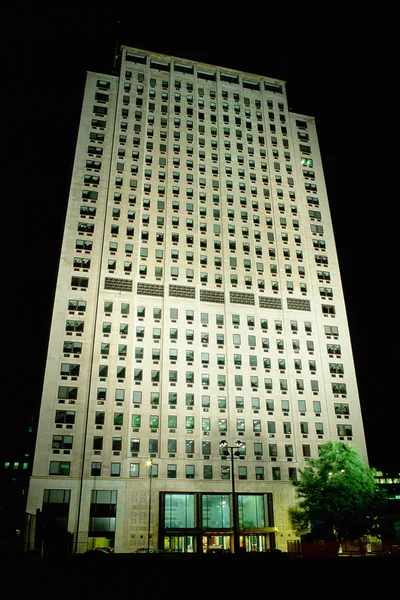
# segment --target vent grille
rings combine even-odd
[[[177,297],[190,298],[195,298],[195,289],[196,288],[192,287],[177,285],[170,285],[169,288],[169,296]]]
[[[160,297],[164,296],[164,286],[162,285],[143,283],[138,283],[137,286],[137,294],[143,295],[156,296]]]
[[[282,301],[280,298],[270,297],[265,297],[263,296],[259,298],[259,305],[261,308],[265,308],[281,310],[282,308]]]
[[[311,311],[311,305],[309,300],[303,299],[287,298],[287,305],[288,309],[307,311]]]
[[[117,278],[106,277],[105,280],[105,286],[104,286],[106,290],[110,290],[123,291],[132,292],[133,283],[132,280],[123,279]]]
[[[230,302],[236,304],[256,305],[255,304],[255,295],[246,293],[230,291]]]
[[[200,290],[200,299],[201,301],[218,303],[224,303],[225,301],[224,293],[220,291],[204,290]]]

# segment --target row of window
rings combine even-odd
[[[226,374],[219,374],[213,376],[207,373],[199,373],[200,384],[204,387],[215,385],[221,389],[226,387],[229,381],[237,388],[247,387],[247,385],[253,389],[263,388],[269,392],[276,390],[283,392],[288,392],[290,387],[287,379],[279,379],[279,383],[273,384],[273,378],[267,377],[250,376],[247,382],[242,375],[238,374],[232,375],[228,381]],[[154,385],[161,382],[160,371],[158,370],[145,371],[139,367],[133,370],[133,382],[137,384],[148,381]],[[61,378],[65,378],[69,377],[76,378],[80,376],[80,364],[62,363],[60,369],[60,374]],[[340,394],[347,395],[347,384],[342,382],[338,383],[330,383],[332,393],[336,395]],[[195,371],[187,371],[179,376],[179,381],[191,385],[195,383]],[[124,380],[127,375],[127,367],[118,364],[113,371],[116,378],[120,381]],[[100,364],[98,370],[98,376],[103,381],[111,375],[111,370],[107,364]],[[168,370],[168,379],[169,383],[178,384],[178,370]],[[319,393],[319,383],[316,379],[309,382],[311,393]],[[296,390],[300,392],[305,392],[304,379],[296,379]]]
[[[211,385],[215,385],[220,388],[225,388],[229,381],[237,388],[247,387],[248,386],[254,389],[263,388],[268,391],[276,389],[286,393],[289,389],[289,384],[287,379],[279,379],[279,386],[273,385],[273,378],[267,377],[262,380],[262,376],[250,375],[247,383],[242,374],[235,374],[228,379],[225,374],[218,374],[214,376],[207,373],[200,373],[199,376],[201,386],[208,387]],[[133,371],[133,383],[150,382],[153,384],[157,384],[161,382],[161,370],[146,370],[136,367]],[[79,365],[62,363],[60,371],[60,376],[79,376]],[[333,394],[347,395],[347,384],[342,383],[331,383],[331,390]],[[195,371],[187,371],[184,373],[180,373],[179,382],[183,379],[186,384],[195,384]],[[100,364],[98,371],[98,376],[102,379],[108,378],[111,371],[108,365]],[[117,379],[125,379],[127,372],[126,366],[117,365],[115,375]],[[178,370],[168,370],[168,381],[175,384],[178,383]],[[309,381],[310,391],[313,393],[319,393],[319,382],[316,380]],[[304,392],[306,388],[303,379],[296,379],[295,384],[297,391]],[[338,373],[343,366],[334,364],[332,367],[334,373]],[[202,362],[203,366],[208,363]]]
[[[204,91],[201,87],[198,91],[197,103],[193,93],[182,94],[179,90],[170,95],[165,90],[159,93],[158,98],[162,103],[175,102],[180,108],[182,100],[188,111],[189,110],[193,111],[193,105],[197,106],[200,110],[208,109],[213,113],[217,110],[218,106],[215,101],[216,95],[214,90],[209,91],[210,99],[207,104],[204,98]],[[234,93],[232,97],[233,103],[227,102],[229,95],[227,91],[223,90],[221,96],[223,101],[218,105],[224,113],[232,111],[237,115],[243,113],[246,118],[252,118],[252,111],[249,98],[244,98],[244,104],[240,103],[240,94]],[[124,93],[132,93],[135,95],[124,102],[129,103],[130,99],[135,99],[136,107],[143,107],[143,95],[145,92],[145,86],[140,82],[134,89],[130,80],[124,82]],[[267,100],[267,113],[269,121],[274,121],[276,117],[282,123],[286,123],[286,118],[283,113],[284,109],[283,103],[278,104],[279,114],[274,112],[274,104],[271,100]],[[151,102],[157,99],[156,83],[147,90],[146,98]],[[254,103],[255,109],[255,115],[257,119],[262,120],[262,105],[260,100],[256,99]],[[103,102],[109,102],[109,95],[97,92],[95,95],[95,101]]]
[[[218,168],[217,164],[222,155],[218,153],[218,149],[211,146],[211,153],[207,153],[203,150],[198,150],[198,158],[199,162],[197,165],[200,173],[205,173],[207,169],[207,165],[203,164],[206,159],[210,159],[214,164],[209,167],[212,174],[218,175]],[[249,172],[243,169],[245,162],[245,158],[241,153],[234,156],[229,152],[224,152],[223,157],[225,164],[225,175],[233,175],[232,167],[230,165],[232,158],[238,165],[237,175],[242,178]],[[262,159],[259,163],[254,160],[254,152],[250,151],[248,159],[248,167],[250,170],[250,175],[258,166],[262,172],[267,172],[268,168],[265,151],[259,152]],[[184,163],[179,156],[172,156],[172,164],[174,168],[179,168],[181,174],[184,167],[190,172],[196,165],[193,161],[193,158],[189,159]],[[314,172],[309,170],[314,165],[312,157],[301,157],[301,165],[308,168],[303,170],[304,177],[312,178],[316,176]],[[117,149],[118,159],[125,159],[128,155],[125,146],[127,139],[126,135],[120,133],[119,140],[121,147]],[[153,174],[152,168],[153,162],[153,155],[144,155],[144,159],[147,168],[144,172],[146,177],[151,178]],[[275,149],[272,151],[274,162],[272,163],[275,171],[279,172],[281,170],[280,155],[279,150]],[[287,174],[292,174],[293,170],[292,165],[287,162],[290,158],[290,154],[286,151],[283,155],[286,161],[285,168]],[[87,160],[86,167],[92,169],[101,169],[101,161]],[[162,155],[158,157],[158,164],[161,169],[165,169],[169,163],[166,157]],[[132,150],[131,155],[133,161],[138,162],[142,159],[140,152],[136,150]],[[89,147],[88,154],[102,154],[102,147],[97,148]],[[165,171],[163,170],[158,172],[158,176],[165,177]],[[131,165],[131,169],[136,166],[138,165]]]
[[[263,333],[269,330],[269,320],[264,318],[257,319],[253,316],[247,316],[241,320],[239,315],[231,315],[232,325],[236,327],[247,325],[250,330],[255,327],[260,327]],[[84,315],[87,305],[86,300],[68,299],[68,312]],[[67,320],[65,331],[84,332],[84,321]],[[326,336],[339,337],[339,328],[333,325],[324,325],[324,332]],[[114,302],[106,300],[104,304],[104,313],[110,317],[114,310]],[[188,309],[184,312],[186,321],[189,324],[195,323],[195,311]],[[121,316],[128,316],[130,311],[130,303],[121,303],[119,309]],[[162,308],[152,308],[152,316],[155,322],[159,322],[162,318]],[[137,306],[136,313],[138,318],[143,320],[146,316],[146,306]],[[299,323],[295,320],[290,320],[290,332],[296,335],[299,331]],[[145,326],[136,326],[136,338],[142,340],[145,336]],[[206,327],[210,322],[208,313],[200,313],[199,322]],[[282,320],[274,320],[274,329],[278,334],[284,332]],[[329,344],[327,348],[328,354],[341,354],[340,347]],[[169,313],[171,321],[177,321],[179,317],[179,312],[177,308],[171,308]],[[218,328],[224,326],[224,315],[216,314],[215,321]],[[217,332],[216,344],[222,346],[225,342],[225,334]],[[155,327],[152,332],[153,339],[161,340],[161,328]],[[203,330],[200,334],[202,343],[210,343],[209,333]],[[305,334],[312,334],[312,322],[303,322]],[[185,336],[187,340],[194,341],[194,330],[185,330]],[[257,346],[255,335],[248,335],[248,346]],[[111,322],[104,322],[103,333],[111,333]],[[261,343],[265,350],[270,348],[269,338],[262,338]],[[170,332],[170,338],[177,339],[178,329],[174,327]],[[299,340],[293,340],[293,350],[300,350],[300,344]],[[234,334],[240,336],[234,338],[235,345],[241,345],[241,334]],[[284,350],[284,340],[278,342],[278,350]],[[120,333],[128,333],[127,324],[120,324],[124,329]],[[307,344],[307,351],[314,351],[313,343]]]
[[[257,336],[250,334],[246,336],[239,333],[233,333],[231,339],[234,346],[237,347],[247,344],[251,349],[261,345],[263,350],[267,351],[271,349],[270,338],[263,337],[257,342]],[[180,330],[179,328],[170,328],[169,333],[169,339],[173,340],[184,339],[191,342],[195,340],[195,333],[193,329]],[[210,338],[210,334],[206,331],[201,330],[198,334],[202,344],[215,343],[219,346],[225,345],[225,333],[216,333],[214,340]],[[135,333],[136,339],[141,340],[150,336],[150,331],[146,337],[146,327],[138,326]],[[153,340],[161,340],[162,332],[161,328],[157,327],[153,327],[151,331],[151,336]],[[341,350],[340,346],[330,344],[326,346],[328,354],[339,354]],[[297,351],[303,350],[300,339],[292,339],[292,350]],[[276,342],[276,349],[279,351],[285,351],[285,340],[279,338]],[[315,348],[313,340],[306,340],[305,344],[307,352],[314,352]]]
[[[195,430],[196,418],[190,415],[179,418],[175,413],[168,416],[167,426],[170,431],[178,428],[178,420],[184,422],[185,430]],[[236,418],[236,431],[241,432],[246,431],[246,421],[247,423],[247,429],[258,433],[262,431],[262,419],[252,419]],[[61,422],[65,425],[65,420],[72,421],[72,417],[75,417],[75,411],[56,411],[55,418],[55,423]],[[135,413],[130,416],[130,424],[135,430],[139,430],[143,425],[142,413]],[[155,414],[148,416],[148,428],[151,430],[158,430],[161,424],[160,415]],[[106,412],[102,410],[97,410],[94,416],[94,422],[96,426],[102,426],[106,424]],[[114,412],[112,416],[112,424],[116,427],[121,427],[124,423],[124,412]],[[225,418],[219,418],[214,420],[216,429],[221,432],[226,432],[228,428],[228,420]],[[201,432],[210,432],[212,429],[212,419],[209,417],[201,417]],[[289,420],[282,423],[282,432],[287,435],[292,435],[292,424]],[[306,435],[310,434],[308,422],[302,421],[299,424],[299,433]],[[267,432],[273,434],[277,433],[276,425],[275,421],[267,421]],[[324,426],[322,422],[314,423],[316,435],[324,435]],[[335,411],[337,406],[341,414],[343,413],[343,404],[335,405]],[[60,437],[55,435],[53,442],[53,449],[59,446],[54,445],[54,439]],[[174,450],[168,450],[168,452],[176,452],[176,445]],[[226,400],[224,397],[225,402],[224,406],[226,407]],[[61,436],[64,438],[72,436]]]
[[[352,424],[337,424],[337,435],[340,437],[352,437]],[[114,452],[121,452],[123,448],[123,437],[115,436],[110,440],[111,444],[110,449]],[[63,437],[68,438],[66,449],[72,449],[72,436],[53,436],[57,439],[53,443],[53,448],[60,449],[62,442]],[[190,455],[194,454],[196,450],[195,439],[186,439],[184,442],[184,452]],[[94,451],[103,451],[105,437],[95,435],[93,438],[93,445],[92,447]],[[159,451],[159,442],[158,438],[148,439],[148,447],[147,449],[150,454],[157,454]],[[140,438],[130,438],[129,451],[132,453],[140,453],[141,443]],[[208,456],[212,454],[212,442],[208,441],[200,442],[202,456]],[[167,440],[167,449],[168,453],[173,454],[177,453],[178,441],[173,438]],[[268,445],[269,456],[273,458],[278,458],[278,445],[274,443]],[[285,458],[290,458],[294,457],[292,444],[284,444]],[[257,442],[254,446],[254,456],[263,456],[263,443]],[[300,424],[300,430],[302,435],[309,436],[309,424],[306,422]],[[315,423],[316,436],[322,437],[324,433],[323,423]],[[275,422],[267,422],[268,432],[273,435],[276,433],[276,426]],[[226,420],[220,420],[220,426],[219,431],[222,433],[227,433]],[[261,421],[256,421],[253,427],[253,431],[258,434],[261,430]],[[246,444],[244,441],[240,448],[239,456],[246,457]],[[219,454],[223,456],[223,449],[218,445]]]
[[[166,464],[166,477],[172,479],[183,476],[187,479],[195,479],[195,465],[186,465],[181,468],[185,475],[178,475],[178,466],[175,464]],[[262,466],[256,466],[254,469],[254,480],[264,480],[266,476],[266,469]],[[109,471],[110,476],[121,477],[121,463],[111,463]],[[91,469],[91,476],[102,476],[102,462],[92,462]],[[129,477],[140,477],[140,463],[131,463],[129,467]],[[243,465],[238,466],[237,476],[239,480],[248,480],[248,467]],[[203,465],[202,476],[203,479],[213,479],[213,465]],[[220,467],[220,479],[230,479],[230,468],[227,464]],[[271,474],[273,480],[281,480],[283,471],[280,467],[272,467]],[[287,474],[288,479],[293,480],[297,480],[297,469],[289,467]],[[152,465],[152,477],[158,478],[159,474],[158,464]]]
[[[153,258],[157,261],[169,260],[173,261],[184,260],[188,263],[193,263],[195,260],[195,253],[191,250],[179,250],[174,248],[170,249],[169,257],[166,256],[166,252],[163,248],[150,249],[153,254]],[[249,270],[255,267],[256,271],[262,273],[264,272],[264,263],[256,261],[254,264],[251,258],[247,258],[239,259],[235,256],[230,255],[228,264],[231,269],[241,268]],[[222,257],[213,255],[213,260],[209,260],[208,254],[201,254],[198,259],[201,266],[205,266],[214,264],[215,267],[223,267]],[[75,246],[76,249],[89,252],[93,249],[93,244],[91,240],[87,240],[77,239]],[[90,268],[90,263],[80,262],[90,260],[89,258],[74,257],[74,267],[79,268]],[[152,258],[147,245],[139,248],[139,254],[141,259]],[[123,249],[126,255],[132,255],[134,248],[133,243],[125,243]],[[118,242],[110,241],[108,246],[109,252],[115,254],[118,250]],[[284,268],[285,274],[289,276],[293,274],[293,266],[289,263],[285,263]],[[278,265],[271,262],[269,271],[273,275],[277,275],[278,271]],[[296,268],[300,276],[304,277],[306,274],[304,266],[300,265]],[[283,249],[283,255],[288,261],[290,258],[290,250],[286,251]],[[262,256],[262,249],[255,248],[257,258]],[[273,252],[269,254],[269,258],[275,259],[277,255]],[[299,251],[295,254],[302,260],[302,252]],[[330,279],[330,275],[328,272],[328,276],[324,275],[322,279]],[[321,272],[317,271],[318,279]],[[148,236],[145,237],[147,242]]]
[[[150,391],[146,399],[141,390],[134,390],[132,396],[132,401],[136,408],[141,406],[143,401],[147,399],[154,408],[160,405],[160,392],[156,391]],[[62,404],[67,401],[73,405],[78,398],[78,387],[59,386],[57,397],[59,403]],[[208,409],[214,405],[221,409],[227,409],[227,400],[226,396],[219,395],[215,397],[203,394],[200,399],[202,407]],[[334,403],[334,412],[338,417],[350,415],[349,405],[346,403]],[[170,407],[176,407],[181,395],[175,392],[168,392],[166,399]],[[96,397],[98,402],[103,404],[107,400],[108,392],[107,388],[103,387],[98,387]],[[196,395],[191,391],[184,394],[184,402],[187,407],[193,407],[196,403]],[[114,398],[118,406],[123,404],[125,397],[125,389],[117,388],[114,393]],[[75,418],[75,411],[64,411],[62,410],[58,413],[64,415],[64,420],[59,423],[73,423]],[[238,395],[234,397],[234,405],[237,410],[243,410],[246,405],[244,396]],[[281,399],[279,405],[283,413],[289,413],[291,410],[291,402],[287,399]],[[276,403],[274,399],[269,398],[265,400],[265,408],[269,413],[273,413],[276,408]],[[253,410],[260,410],[261,407],[260,398],[254,396],[248,399]],[[298,399],[297,402],[298,411],[302,414],[307,412],[307,407],[308,403],[303,399]],[[312,400],[313,411],[317,414],[321,414],[321,402],[318,400]]]
[[[254,99],[245,96],[241,100],[241,95],[235,91],[229,91],[224,88],[221,92],[221,96],[224,101],[232,98],[234,102],[241,102],[243,99],[243,105],[249,107],[254,101],[254,106],[259,110],[261,107],[261,102],[258,98]],[[139,85],[145,83],[145,75],[142,71],[137,73],[127,70],[125,72],[125,83],[131,86],[132,74]],[[158,86],[165,90],[169,89],[169,81],[157,79],[149,76],[149,87],[154,89]],[[200,98],[204,98],[206,92],[205,88],[194,86],[192,82],[186,81],[186,92],[196,92]],[[267,98],[267,105],[268,109],[274,109],[275,105],[282,113],[285,109],[283,102],[275,102]],[[277,92],[282,92],[280,85],[264,82],[266,90]],[[99,84],[98,80],[97,85],[98,89],[106,90],[110,89],[110,83],[105,81]],[[181,90],[183,83],[179,80],[175,80],[173,86],[176,91]],[[216,89],[209,89],[208,94],[211,100],[216,99]],[[300,127],[307,128],[307,123],[304,121],[298,121]],[[141,94],[144,90],[144,87],[140,92]],[[228,83],[233,83],[230,79]],[[106,82],[108,85],[104,86]]]
[[[289,367],[289,362],[284,358],[271,359],[265,356],[261,361],[257,355],[251,355],[233,354],[233,365],[238,368],[246,364],[253,368],[260,366],[267,371],[276,368],[280,371],[286,371]],[[216,364],[219,366],[225,366],[226,362],[226,358],[225,354],[218,354],[212,357],[211,362],[209,352],[200,352],[200,361],[202,365]],[[64,354],[74,354],[76,358],[81,355],[83,345],[81,342],[69,341],[63,342],[63,350]],[[344,375],[344,365],[341,363],[329,363],[329,370],[332,375]],[[100,353],[102,358],[107,358],[110,354],[110,350],[111,346],[109,342],[102,342],[100,346]],[[128,348],[127,344],[118,344],[117,351],[117,356],[124,359],[128,354]],[[135,347],[134,352],[135,360],[142,361],[145,357],[145,351],[143,347]],[[294,358],[292,365],[293,369],[298,372],[303,370],[303,359]],[[185,351],[185,359],[188,364],[195,362],[195,352],[191,349]],[[168,353],[169,361],[174,362],[178,361],[178,350],[174,348],[170,348]],[[161,360],[160,348],[155,348],[151,350],[151,358],[153,362]],[[317,370],[317,364],[315,360],[308,360],[308,368],[311,373],[315,374]],[[151,370],[151,382],[160,381],[160,370]],[[304,390],[304,380],[296,379],[296,386],[298,390]],[[193,376],[191,370],[186,373],[186,382],[193,382]],[[251,377],[251,387],[258,387],[258,377]],[[220,376],[219,381],[225,381],[225,376]],[[123,332],[127,332],[124,327]]]
[[[52,450],[72,450],[73,444],[73,435],[53,435],[52,446]],[[175,455],[178,451],[178,439],[171,438],[166,440],[167,446],[167,452]],[[119,453],[122,449],[123,438],[114,436],[111,440],[111,450]],[[107,439],[102,436],[94,436],[93,441],[93,450],[100,451],[104,449],[104,440]],[[184,444],[184,452],[187,454],[195,454],[195,440],[188,439],[181,443]],[[337,433],[341,436],[346,435],[351,436],[352,429],[352,425],[337,425]],[[268,457],[278,458],[278,443],[268,444]],[[135,453],[140,452],[140,444],[141,440],[137,438],[132,438],[130,442],[130,451]],[[283,444],[284,456],[291,459],[294,455],[293,444]],[[157,439],[149,439],[149,453],[158,453],[159,444]],[[202,441],[201,446],[203,455],[210,455],[212,446],[210,441]],[[264,454],[262,442],[254,442],[254,456],[263,456]],[[300,432],[307,437],[309,433],[308,422],[300,423]],[[324,433],[323,423],[315,423],[316,435],[322,437]],[[219,426],[219,431],[223,433],[227,432],[226,421],[220,419]],[[241,457],[246,457],[246,442],[242,442],[239,453]],[[275,423],[270,421],[268,428],[274,435],[275,431]],[[291,423],[286,423],[285,432],[289,430],[289,436],[291,433]],[[253,427],[253,431],[258,432],[257,423]],[[244,429],[237,428],[237,432],[244,431]],[[223,456],[223,450],[219,453]]]
[[[277,332],[283,332],[284,328],[284,322],[280,319],[268,319],[264,317],[259,319],[252,315],[242,316],[238,314],[232,314],[229,319],[233,326],[246,325],[250,328],[258,326],[264,331],[270,330],[273,321],[273,329]],[[198,313],[191,309],[180,310],[172,306],[169,310],[169,319],[174,320],[184,317],[187,323],[193,323],[199,321],[203,326],[212,323],[209,313],[203,312]],[[144,305],[140,305],[136,307],[136,315],[139,319],[150,315],[154,320],[161,320],[163,315],[162,308],[156,307],[149,309]],[[303,326],[306,333],[312,333],[312,323],[307,321],[303,322],[300,328],[298,320],[290,320],[290,331],[294,333],[299,331]],[[68,310],[85,310],[87,302],[83,301],[83,306],[76,300],[70,300],[68,303]],[[110,300],[105,300],[103,307],[104,313],[109,314],[113,313],[116,303]],[[130,312],[130,303],[123,303],[117,305],[122,315],[128,315]],[[325,335],[338,335],[338,328],[335,326],[325,326]],[[215,324],[222,327],[225,323],[225,316],[222,314],[215,314]]]
[[[75,425],[76,410],[64,410],[58,409],[55,413],[54,424],[69,425]],[[334,411],[337,416],[350,415],[349,405],[345,403],[334,403]],[[124,413],[118,411],[113,413],[112,422],[113,426],[122,426],[124,419]],[[106,422],[106,413],[102,410],[95,411],[95,425],[104,425]],[[141,427],[142,421],[142,415],[140,413],[131,415],[131,427]],[[150,429],[158,429],[159,425],[159,415],[151,415],[149,418],[149,425]],[[206,417],[201,417],[202,431],[211,431],[211,423],[210,418]],[[168,428],[178,428],[178,417],[175,415],[168,415]],[[235,406],[237,410],[243,411],[245,404],[243,396],[235,396]],[[217,401],[219,410],[225,410],[227,406],[226,396],[218,396]],[[260,397],[251,397],[251,408],[258,412],[260,409]],[[194,417],[188,416],[185,419],[185,429],[194,429]],[[317,400],[313,400],[313,409],[317,416],[321,413],[321,402]],[[210,396],[201,396],[202,406],[207,408],[211,407]],[[245,431],[245,420],[241,418],[236,420],[237,425],[236,428],[239,431]],[[194,406],[194,394],[186,394],[186,406]],[[291,422],[283,422],[283,433],[287,434],[291,433]],[[274,409],[274,400],[266,400],[266,407],[268,412],[272,413]],[[300,400],[297,405],[300,412],[305,413],[306,404],[304,400]],[[323,434],[323,425],[319,422],[316,426],[316,434]],[[259,428],[259,420],[253,420],[253,431],[262,431]],[[282,403],[282,411],[289,412],[288,400]],[[301,433],[307,434],[309,431],[303,431],[307,424],[301,423]],[[152,403],[158,404],[159,396],[156,398],[151,398]],[[268,428],[268,433],[276,433],[269,429],[273,427],[272,421]],[[138,398],[134,396],[135,404]],[[227,420],[221,419],[221,423]],[[169,403],[175,404],[176,402]]]
[[[51,461],[49,468],[49,475],[68,476],[71,474],[71,462],[67,461]],[[272,480],[280,480],[286,477],[290,480],[296,480],[297,476],[297,469],[294,467],[288,467],[287,474],[283,475],[284,469],[280,467],[272,467],[271,474]],[[122,473],[122,465],[118,462],[112,462],[107,469],[107,475],[113,477],[119,477]],[[96,477],[101,477],[104,473],[104,467],[101,461],[95,461],[91,463],[91,476]],[[166,464],[166,477],[173,479],[178,477],[178,466],[174,464]],[[140,478],[140,463],[130,463],[129,468],[129,477]],[[262,466],[256,466],[254,469],[254,480],[262,480],[266,479],[266,469]],[[214,479],[213,465],[203,465],[202,474],[202,479]],[[184,470],[184,477],[188,479],[195,479],[195,465],[185,465]],[[220,479],[230,479],[230,466],[223,464],[220,468]],[[238,475],[239,479],[248,479],[248,470],[247,466],[238,465]],[[151,466],[152,472],[152,478],[159,478],[159,467],[156,463]],[[309,452],[306,448],[305,452]]]
[[[223,156],[225,164],[226,174],[232,175],[230,164],[232,161],[238,164],[238,170],[245,165],[244,149],[243,144],[239,141],[234,148],[229,140],[224,140],[224,152]],[[205,140],[201,137],[198,141],[199,147],[197,154],[199,163],[198,167],[200,171],[205,171],[206,167],[203,163],[207,159],[211,159],[215,166],[222,156],[215,140],[211,140],[209,153],[204,150]],[[257,156],[253,147],[249,146],[246,148],[248,165],[251,173],[257,166],[265,173],[268,168],[266,160],[267,154],[264,148],[259,148],[260,164],[254,160]],[[180,153],[180,147],[174,148],[172,159],[172,166],[181,170],[185,167],[190,171],[197,165],[193,162],[194,150],[193,146],[186,146],[186,154],[191,157],[186,159],[186,163],[181,162]],[[118,160],[131,156],[133,161],[137,162],[142,160],[140,151],[135,148],[128,154],[125,145],[129,142],[127,134],[119,134],[118,141],[120,145],[117,151]],[[277,146],[279,140],[275,137],[271,137],[273,148],[272,152],[274,171],[281,171],[280,152]],[[163,170],[169,163],[164,155],[166,149],[160,144],[159,149],[161,153],[158,157],[158,164]],[[292,160],[289,150],[284,150],[282,156],[286,162],[285,167],[287,174],[291,174],[293,170],[292,166],[288,161]],[[88,154],[101,158],[103,151],[102,146],[88,146]],[[301,158],[302,167],[314,167],[313,159],[308,156]],[[144,161],[147,167],[153,167],[153,154],[144,154]],[[121,122],[121,129],[126,133],[127,125],[123,126],[125,122]],[[96,128],[99,124],[97,120],[92,121],[92,127]],[[104,142],[104,134],[99,134],[100,140]],[[148,147],[146,143],[146,148],[153,151],[154,145]],[[99,139],[95,132],[91,139]],[[303,170],[303,175],[308,177],[308,171]],[[187,141],[193,141],[188,133]],[[236,153],[232,155],[232,150],[236,148]],[[239,171],[237,175],[242,176]]]

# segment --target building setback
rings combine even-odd
[[[285,550],[293,536],[288,519],[288,507],[294,503],[293,481],[309,457],[318,457],[318,446],[331,439],[351,442],[368,461],[340,273],[314,118],[289,112],[283,81],[123,46],[118,77],[88,72],[67,210],[47,358],[35,456],[27,507],[28,514],[41,514],[39,535],[48,541],[56,530],[72,533],[74,551],[83,552],[96,546],[113,546],[118,553],[150,548],[199,552],[223,548],[231,552],[235,543],[247,551],[260,551],[273,545]]]

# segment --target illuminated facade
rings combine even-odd
[[[32,515],[40,508],[47,526],[71,531],[78,553],[97,545],[113,545],[117,552],[132,552],[146,547],[198,552],[233,547],[233,537],[248,552],[276,545],[285,550],[292,535],[286,513],[294,498],[292,481],[309,456],[317,458],[319,446],[329,439],[351,441],[367,461],[365,442],[340,274],[314,119],[288,111],[284,81],[123,47],[119,77],[88,72],[76,150],[55,299],[34,464],[27,509]],[[240,442],[236,458],[223,454],[222,439],[232,446]],[[236,492],[237,517],[233,519],[232,483]]]

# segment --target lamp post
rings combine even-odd
[[[147,553],[151,552],[150,551],[150,540],[151,518],[151,500],[152,478],[152,470],[153,462],[151,458],[150,460],[146,461],[146,464],[149,468],[149,493],[148,514],[148,528],[147,549]]]
[[[240,440],[236,441],[235,446],[229,446],[226,440],[221,440],[219,445],[223,451],[223,456],[230,456],[231,460],[231,469],[232,477],[231,475],[232,487],[232,501],[233,523],[233,529],[234,553],[238,552],[239,548],[238,521],[238,514],[237,501],[235,489],[234,459],[236,457],[240,457],[240,447],[242,446],[242,442]]]

